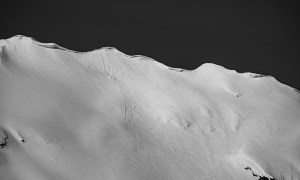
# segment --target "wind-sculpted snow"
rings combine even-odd
[[[300,179],[300,106],[299,93],[269,76],[264,76],[251,73],[238,73],[213,64],[204,64],[192,71],[168,67],[152,59],[142,56],[128,56],[113,48],[104,48],[85,53],[71,51],[54,44],[45,44],[23,36],[16,36],[0,42],[0,180],[59,180],[64,179],[81,180],[112,179],[129,180],[138,179],[161,180],[166,179],[183,180],[229,180],[280,179],[293,180]]]

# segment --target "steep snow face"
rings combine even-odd
[[[250,73],[241,74],[214,64],[204,64],[192,71],[171,68],[149,58],[141,56],[128,56],[113,48],[105,48],[85,53],[71,51],[54,44],[44,44],[23,36],[16,36],[0,42],[0,179],[15,180],[42,180],[65,179],[79,180],[112,179],[128,180],[139,179],[174,179],[201,180],[210,179],[235,180],[274,179],[300,179],[300,106],[299,93],[292,88],[282,84],[271,77],[265,77]]]

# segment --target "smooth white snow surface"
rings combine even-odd
[[[238,73],[213,64],[204,64],[192,71],[171,68],[149,58],[141,56],[128,56],[113,48],[105,48],[85,53],[80,53],[65,49],[55,44],[45,44],[23,36],[16,36],[0,42],[0,180],[121,180],[215,180],[253,180],[261,177],[285,180],[300,179],[300,96],[296,90],[280,83],[272,77],[264,77],[251,73]]]

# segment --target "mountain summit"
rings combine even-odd
[[[192,71],[169,67],[145,56],[129,56],[113,48],[108,47],[88,52],[76,52],[52,43],[42,43],[24,36],[15,36],[0,42],[0,179],[11,180],[51,180],[55,179],[90,180],[129,180],[138,179],[211,180],[300,179],[300,96],[296,90],[279,82],[275,78],[251,73],[239,73],[211,63],[207,63]]]

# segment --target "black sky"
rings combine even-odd
[[[300,76],[299,67],[300,53],[299,22],[296,4],[288,3],[284,1],[213,1],[184,1],[180,2],[172,1],[156,1],[152,0],[146,1],[139,0],[131,1],[122,0],[116,1],[84,1],[71,0],[62,2],[46,1],[24,1],[20,2],[12,1],[1,2],[0,38],[5,39],[18,34],[33,37],[42,42],[54,42],[66,48],[78,51],[88,51],[106,46],[112,46],[127,54],[134,55],[138,54],[148,56],[169,66],[187,69],[194,69],[206,62],[214,63],[239,72],[253,72],[273,76],[281,82],[300,89]]]

